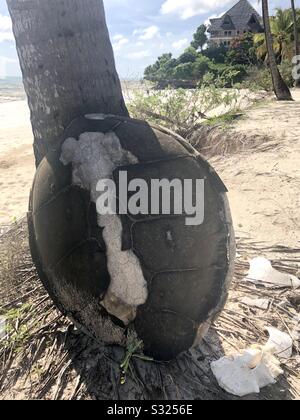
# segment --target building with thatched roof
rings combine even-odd
[[[262,18],[259,14],[249,2],[248,0],[241,0],[228,11],[222,17],[210,20],[210,26],[208,31],[211,35],[210,40],[211,45],[222,45],[230,46],[231,40],[248,32],[256,33],[263,32]]]

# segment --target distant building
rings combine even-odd
[[[248,32],[257,33],[263,32],[262,18],[249,2],[248,0],[241,0],[220,18],[210,20],[210,26],[208,30],[211,36],[209,42],[210,45],[222,45],[230,46],[231,40]]]

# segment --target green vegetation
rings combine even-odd
[[[198,50],[202,51],[205,44],[207,43],[208,39],[206,32],[207,32],[207,28],[206,25],[203,24],[199,26],[196,32],[193,36],[193,40],[191,44],[191,46],[197,50]]]
[[[233,39],[229,48],[223,45],[218,47],[213,45],[203,48],[208,42],[205,25],[201,25],[197,30],[190,45],[178,58],[174,58],[171,53],[161,55],[154,64],[146,68],[144,78],[154,83],[156,87],[160,89],[169,87],[182,88],[194,88],[201,85],[206,86],[212,84],[219,88],[242,87],[272,90],[272,81],[268,66],[268,57],[266,43],[264,34],[257,34],[247,33]],[[285,81],[289,87],[293,86],[291,58],[294,54],[294,25],[292,9],[277,9],[275,16],[270,19],[276,57],[279,68]],[[300,10],[297,10],[298,22],[298,30],[300,33]]]
[[[17,308],[11,309],[6,312],[1,311],[0,314],[4,318],[6,323],[6,327],[5,331],[7,336],[7,338],[0,343],[0,347],[1,346],[9,347],[18,353],[22,351],[24,344],[27,340],[29,336],[28,328],[26,324],[26,320],[31,309],[31,305],[25,304]]]
[[[187,139],[199,128],[204,124],[227,124],[234,119],[237,114],[240,114],[239,103],[239,96],[236,90],[219,89],[212,84],[209,86],[204,86],[191,90],[181,89],[183,88],[160,91],[162,90],[153,91],[148,97],[143,93],[138,93],[130,104],[129,109],[132,116],[136,118],[145,119],[150,122],[158,124],[174,131],[183,137]],[[222,108],[216,117],[214,114],[210,116],[210,112],[215,111],[218,107]]]
[[[133,369],[130,362],[134,359],[138,359],[142,360],[146,362],[153,362],[153,358],[148,357],[143,354],[143,342],[137,339],[137,337],[135,334],[129,335],[127,343],[127,347],[124,359],[120,365],[121,374],[120,383],[121,385],[125,385],[128,372],[130,372],[133,378],[134,376]]]
[[[294,47],[293,43],[294,35],[294,28],[292,10],[290,9],[283,10],[279,8],[276,12],[275,16],[270,18],[270,23],[273,39],[273,45],[277,60],[279,65],[283,60],[291,60],[294,55]],[[254,46],[255,46],[258,58],[264,61],[268,61],[267,49],[266,42],[264,34],[255,34],[254,37]],[[300,28],[300,9],[297,12],[299,28]]]
[[[158,59],[155,64],[145,69],[145,79],[154,82],[158,88],[165,88],[169,86],[188,88],[194,88],[202,82],[207,74],[210,74],[211,78],[218,81],[217,85],[221,87],[232,87],[233,84],[242,81],[246,73],[245,65],[226,63],[223,62],[223,57],[218,61],[217,56],[221,53],[216,48],[216,59],[211,59],[206,56],[206,51],[201,53],[191,46],[175,60],[171,53],[162,55]],[[211,53],[211,49],[207,52]],[[222,46],[220,51],[223,51]]]

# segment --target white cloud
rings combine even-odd
[[[158,27],[153,25],[143,30],[136,30],[134,31],[134,35],[140,34],[139,40],[150,40],[154,38],[159,35],[159,29]]]
[[[12,30],[12,23],[10,17],[0,14],[0,42],[7,41],[13,41],[14,39],[13,33]]]
[[[176,50],[178,50],[183,48],[189,44],[189,40],[186,38],[184,39],[183,39],[176,41],[172,44],[172,47]]]
[[[0,43],[4,41],[14,41],[14,37],[12,33],[6,32],[1,32],[0,30]]]
[[[126,55],[126,59],[127,58],[131,60],[140,60],[146,58],[151,57],[152,54],[151,53],[149,50],[144,50],[146,51],[139,51],[130,53]]]
[[[121,34],[117,34],[112,37],[113,41],[118,41],[124,38],[125,37]]]
[[[116,35],[112,38],[113,40],[113,47],[115,52],[117,52],[121,50],[123,46],[124,46],[129,43],[129,39],[125,37],[122,35]]]
[[[179,15],[183,19],[187,19],[197,15],[205,14],[216,10],[227,5],[233,5],[235,0],[184,0],[186,1],[178,0],[165,0],[161,8],[161,14],[175,14]]]
[[[3,31],[11,31],[12,29],[12,24],[11,20],[9,16],[5,16],[1,14],[0,15],[0,30]]]

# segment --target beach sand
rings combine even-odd
[[[30,122],[30,114],[26,101],[14,101],[0,103],[0,189],[1,193],[0,208],[0,226],[7,225],[23,216],[27,212],[29,194],[35,170],[33,152],[32,148],[33,138]]]

